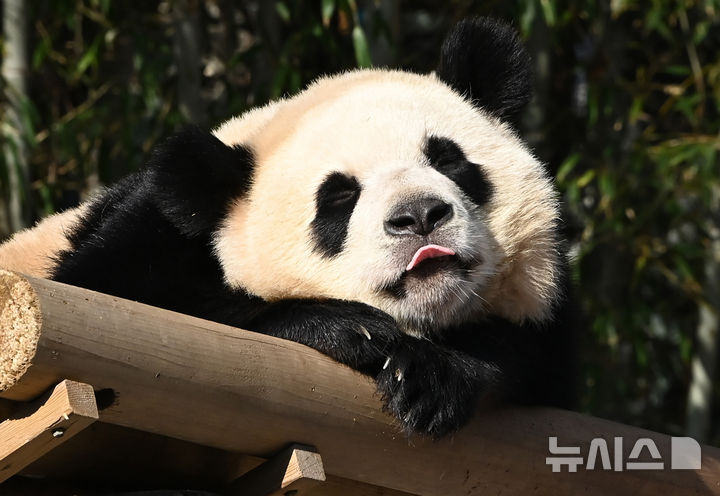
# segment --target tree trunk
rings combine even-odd
[[[173,2],[174,8],[173,14],[175,27],[174,42],[174,53],[178,71],[178,103],[183,116],[190,122],[201,125],[206,124],[207,118],[201,96],[201,79],[202,73],[199,18],[200,14],[200,6],[198,0],[178,0]]]
[[[712,238],[705,265],[705,301],[699,305],[699,316],[696,351],[692,361],[692,377],[688,394],[686,433],[700,442],[709,439],[712,408],[713,388],[715,376],[720,334],[720,230],[718,227],[720,218],[720,188],[715,188],[711,205],[711,219],[709,227],[709,231]]]
[[[4,54],[2,66],[2,76],[7,85],[6,89],[8,102],[5,117],[7,126],[6,143],[4,150],[8,179],[8,198],[7,210],[10,230],[16,231],[28,226],[31,220],[30,208],[29,168],[28,149],[23,122],[24,107],[27,101],[27,80],[28,68],[26,23],[28,2],[24,0],[3,0],[3,18]]]

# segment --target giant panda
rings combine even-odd
[[[383,69],[358,70],[320,78],[302,92],[231,119],[211,132],[193,126],[165,140],[153,150],[146,166],[79,207],[18,235],[0,248],[0,265],[63,282],[303,343],[374,379],[385,408],[407,432],[441,436],[459,428],[479,405],[507,402],[568,406],[572,396],[572,329],[566,257],[560,230],[560,206],[548,173],[509,124],[530,97],[529,59],[514,31],[504,23],[480,17],[459,22],[446,38],[437,70],[429,75]],[[33,263],[24,263],[22,257],[34,252]]]

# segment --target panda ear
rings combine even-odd
[[[531,95],[530,60],[517,34],[508,24],[492,19],[480,17],[462,20],[447,35],[443,44],[437,74],[440,79],[457,91],[471,99],[475,105],[500,117],[508,117],[517,113],[529,100]]]
[[[228,146],[209,132],[194,125],[168,138],[154,149],[144,173],[155,202],[161,213],[186,236],[195,236],[212,232],[225,216],[232,200],[243,197],[249,191],[254,164],[252,149],[240,145]]]

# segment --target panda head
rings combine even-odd
[[[212,231],[213,245],[228,284],[268,300],[291,298],[337,298],[363,302],[388,312],[411,334],[425,334],[493,314],[515,321],[547,319],[558,294],[560,258],[557,236],[558,204],[554,189],[542,166],[503,119],[512,115],[529,99],[528,60],[514,32],[503,24],[482,18],[459,23],[445,41],[438,72],[428,75],[386,70],[362,70],[320,79],[295,97],[278,101],[225,123],[213,133],[224,145],[249,151],[252,156],[247,190],[231,200],[227,213]]]

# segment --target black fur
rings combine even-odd
[[[426,141],[424,152],[429,161],[431,166],[455,182],[462,191],[477,205],[482,206],[490,200],[493,190],[492,185],[478,165],[468,161],[458,144],[448,138],[431,136]]]
[[[496,20],[482,17],[460,21],[450,32],[443,43],[437,74],[445,82],[460,93],[467,96],[478,106],[499,117],[508,117],[514,115],[529,101],[531,94],[531,83],[529,58],[516,33],[510,26]]]
[[[335,172],[327,176],[316,192],[316,215],[311,224],[312,237],[315,243],[314,250],[329,258],[335,256],[342,252],[347,233],[348,225],[361,191],[360,185],[357,179],[338,172]]]
[[[171,137],[156,148],[151,157],[146,172],[146,181],[153,185],[156,193],[155,203],[166,218],[172,221],[181,232],[190,236],[194,236],[214,230],[216,221],[224,217],[229,199],[243,196],[248,191],[251,181],[254,161],[252,152],[248,148],[237,145],[230,148],[214,136],[194,125]]]

